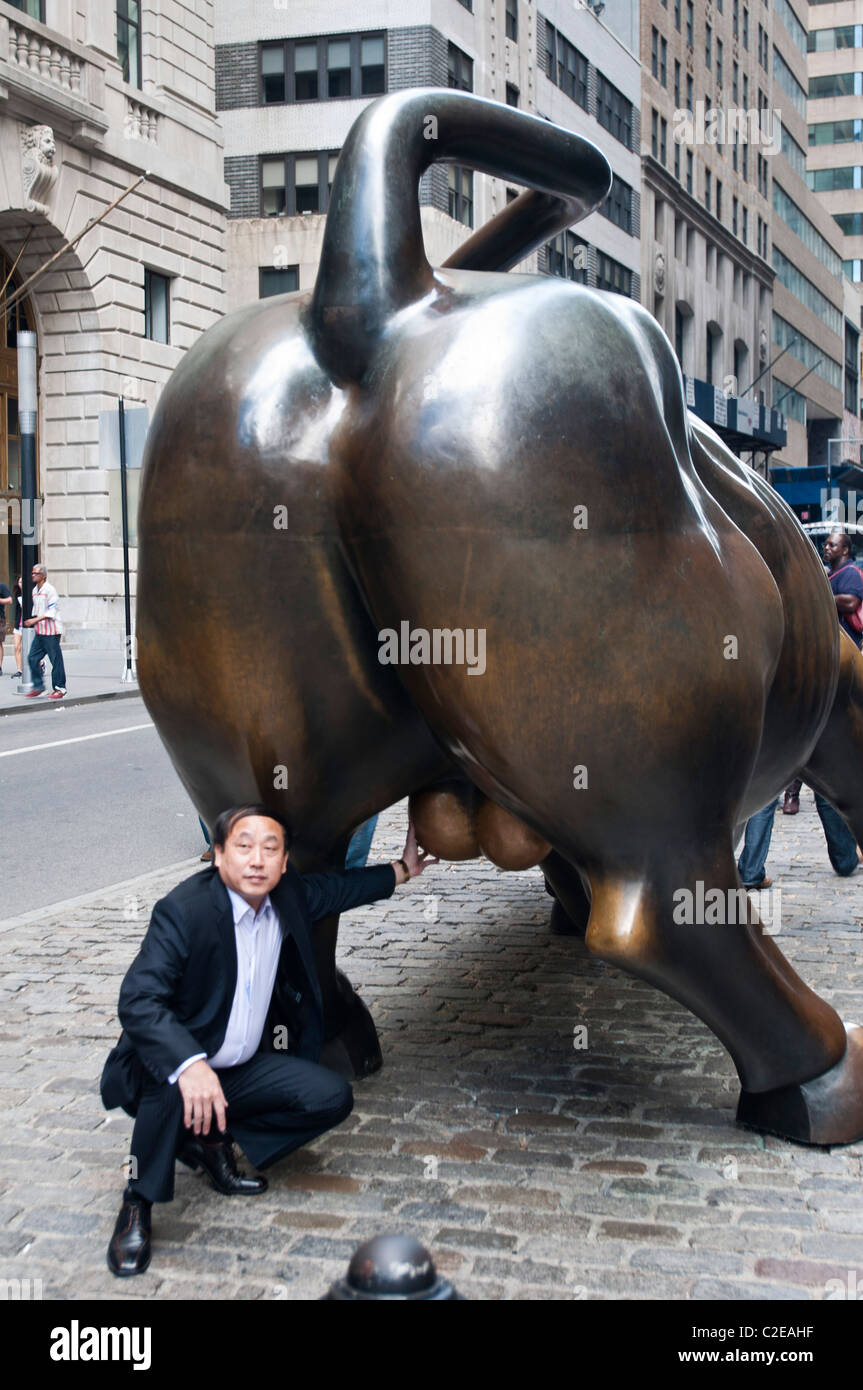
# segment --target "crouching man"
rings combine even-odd
[[[142,1273],[150,1263],[150,1205],[173,1198],[175,1159],[205,1172],[215,1190],[226,1195],[255,1195],[267,1190],[265,1178],[244,1176],[236,1167],[231,1142],[236,1141],[256,1168],[263,1169],[343,1121],[353,1108],[352,1088],[342,1077],[318,1064],[323,1037],[323,1015],[311,938],[313,922],[392,895],[394,888],[436,861],[419,852],[411,824],[402,860],[349,872],[300,875],[289,863],[289,830],[283,819],[260,804],[225,810],[214,829],[214,867],[187,879],[155,905],[145,939],[121,986],[118,1013],[124,1031],[102,1070],[101,1095],[107,1109],[121,1106],[135,1118],[130,1155],[130,1176],[107,1255],[108,1267],[121,1278]]]

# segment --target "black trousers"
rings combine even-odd
[[[285,1054],[259,1053],[242,1065],[217,1071],[227,1105],[226,1120],[231,1137],[236,1141],[252,1164],[260,1171],[337,1125],[349,1115],[353,1106],[352,1088],[342,1077],[320,1065]],[[177,1152],[190,1133],[183,1125],[183,1101],[178,1084],[152,1082],[145,1084],[132,1134],[130,1184],[136,1194],[156,1203],[170,1201],[174,1194],[174,1166]],[[211,1123],[211,1138],[216,1126],[215,1117]]]

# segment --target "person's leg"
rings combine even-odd
[[[220,1071],[219,1076],[228,1106],[228,1116],[233,1137],[256,1168],[263,1171],[281,1158],[329,1130],[346,1118],[353,1106],[353,1094],[349,1083],[336,1073],[318,1064],[286,1054],[259,1054],[242,1065]]]
[[[763,881],[771,840],[775,812],[778,802],[777,798],[766,807],[751,817],[746,825],[743,848],[738,863],[738,870],[744,886],[757,886]]]
[[[46,648],[44,644],[44,638],[37,633],[33,638],[28,657],[31,680],[34,691],[40,692],[45,689],[41,666],[41,662],[46,653]]]
[[[3,649],[7,634],[7,628],[4,616],[0,621],[0,674],[2,674],[3,657],[4,653]]]
[[[23,673],[22,662],[22,634],[18,631],[14,631],[13,635],[14,643],[15,660],[16,670],[16,675],[20,675]]]
[[[129,1154],[130,1168],[129,1187],[134,1194],[151,1202],[167,1202],[172,1200],[174,1193],[174,1171],[176,1154],[184,1134],[182,1098],[178,1084],[159,1083],[146,1082],[135,1120]]]
[[[55,691],[66,691],[66,675],[60,637],[56,636],[45,637],[45,640],[52,669],[52,686]]]
[[[345,864],[345,870],[365,867],[368,858],[378,818],[376,814],[362,824],[356,832],[349,843]]]
[[[824,830],[828,853],[831,864],[836,873],[842,876],[849,876],[858,865],[857,846],[856,840],[844,820],[830,803],[816,790],[815,795],[816,808]]]

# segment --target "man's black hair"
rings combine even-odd
[[[844,548],[851,552],[851,539],[848,533],[837,526],[836,528],[831,529],[830,536],[839,536],[840,543],[844,541]]]
[[[261,803],[248,803],[224,810],[217,819],[213,831],[213,845],[222,848],[235,825],[242,819],[252,816],[268,817],[278,823],[283,830],[285,851],[291,848],[292,836],[288,822],[282,814]]]

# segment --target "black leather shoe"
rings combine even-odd
[[[124,1193],[124,1199],[107,1252],[107,1264],[112,1273],[119,1277],[128,1277],[143,1273],[148,1268],[151,1257],[150,1233],[151,1227],[151,1203]]]
[[[268,1186],[267,1180],[261,1177],[251,1178],[238,1171],[231,1142],[225,1142],[213,1145],[204,1143],[198,1138],[190,1138],[184,1143],[178,1155],[181,1161],[194,1170],[200,1168],[206,1173],[214,1189],[225,1195],[257,1195],[266,1191]]]

